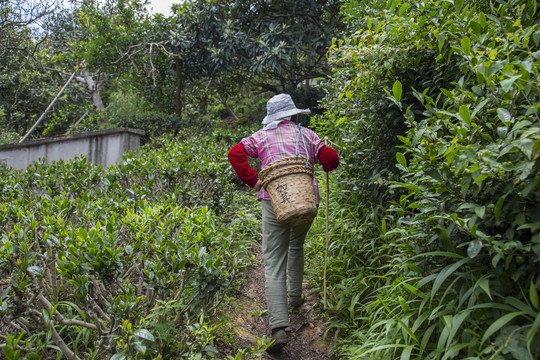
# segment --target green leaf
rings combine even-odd
[[[478,112],[491,100],[489,98],[484,100],[481,103],[476,106],[471,114],[471,117],[475,117]]]
[[[37,266],[31,266],[27,268],[27,271],[34,275],[38,274],[42,274],[43,273],[43,269],[41,267]]]
[[[471,259],[476,257],[480,252],[483,246],[483,245],[482,241],[478,240],[474,240],[470,242],[468,247],[467,252],[468,255]]]
[[[531,328],[527,333],[527,347],[530,352],[530,347],[532,343],[532,342],[537,335],[538,329],[540,329],[540,312],[538,312],[534,322]]]
[[[410,292],[423,299],[425,296],[425,294],[417,288],[405,282],[401,282],[402,285],[407,288]]]
[[[523,69],[524,70],[529,73],[533,73],[533,63],[532,59],[528,58],[530,59],[525,60],[518,63]]]
[[[478,183],[484,180],[489,177],[489,174],[482,174],[478,176],[474,181],[474,183]]]
[[[533,39],[536,45],[536,46],[540,45],[540,30],[538,30],[533,33]]]
[[[81,227],[78,232],[79,232],[79,236],[82,240],[86,240],[88,236],[87,233],[86,229]]]
[[[530,314],[534,314],[534,312],[530,311],[519,311],[517,312],[513,312],[505,315],[500,318],[493,323],[485,332],[482,338],[482,343],[483,343],[493,334],[502,328],[502,327],[515,318],[519,316]]]
[[[480,11],[478,19],[480,24],[482,27],[486,26],[486,17],[484,13]]]
[[[466,105],[461,105],[459,109],[459,112],[462,120],[468,124],[472,123],[471,122],[471,117],[469,107]]]
[[[440,359],[443,360],[452,359],[456,357],[457,354],[459,354],[460,350],[469,347],[474,344],[471,342],[467,342],[465,343],[461,343],[455,344],[450,347],[445,349],[444,352],[444,356]]]
[[[536,105],[531,105],[533,106],[530,106],[525,114],[527,116],[531,115],[532,114],[536,113],[540,110],[539,109]]]
[[[134,347],[136,351],[142,354],[144,354],[145,353],[147,348],[146,347],[144,344],[138,341],[135,341],[133,344]]]
[[[414,350],[414,345],[410,345],[406,347],[405,347],[402,352],[400,358],[400,360],[406,360],[410,359],[413,348]]]
[[[508,126],[510,124],[511,124],[512,117],[508,110],[507,110],[503,108],[498,108],[497,110],[497,114],[499,118],[504,124]]]
[[[474,32],[478,34],[481,34],[482,32],[482,27],[478,22],[472,21],[471,21],[470,25]]]
[[[512,87],[515,81],[521,77],[521,75],[515,75],[517,76],[512,76],[511,78],[501,81],[501,85],[502,89],[504,92],[508,92]]]
[[[512,127],[512,131],[515,132],[515,131],[528,126],[531,125],[531,122],[527,120],[522,120],[518,122]]]
[[[533,152],[534,141],[531,139],[524,139],[520,141],[517,141],[517,147],[526,155],[529,160],[532,160]]]
[[[461,47],[463,51],[466,55],[470,55],[471,45],[469,37],[465,36],[461,41]]]
[[[388,344],[386,345],[381,345],[373,347],[366,351],[362,353],[362,355],[366,355],[370,353],[376,352],[380,350],[389,349],[403,348],[407,348],[411,345],[397,344]]]
[[[540,223],[536,222],[537,223],[530,223],[524,224],[518,227],[517,230],[530,229],[533,233],[540,229]]]
[[[402,328],[417,344],[418,342],[418,340],[416,336],[406,324],[400,319],[398,319],[398,321]]]
[[[464,258],[462,259],[456,263],[449,265],[442,270],[437,276],[437,277],[434,282],[433,287],[431,291],[431,299],[432,301],[434,297],[441,286],[448,277],[452,274],[460,267],[466,263],[471,259],[468,258]]]
[[[446,346],[449,347],[451,344],[454,337],[461,326],[464,320],[465,320],[470,317],[469,316],[472,311],[473,310],[467,309],[461,312],[452,318],[451,324],[449,324],[450,326],[450,330]]]
[[[538,3],[537,5],[536,0],[531,0],[531,2],[530,6],[527,6],[527,7],[529,11],[529,16],[532,18],[534,18],[534,14],[535,16],[537,9],[538,11]]]
[[[487,74],[487,77],[488,79],[500,70],[504,68],[504,66],[501,62],[497,61],[498,62],[493,62],[489,67]]]
[[[398,139],[404,143],[409,146],[412,146],[410,139],[409,139],[406,137],[404,137],[400,135],[397,135]]]
[[[397,152],[396,154],[396,158],[399,164],[406,168],[407,166],[407,162],[405,157],[401,152]]]
[[[492,300],[492,298],[490,290],[489,279],[483,279],[478,282],[478,286],[486,293],[491,300]]]
[[[402,91],[402,86],[401,82],[397,80],[397,81],[394,82],[393,87],[393,94],[396,100],[399,102],[401,101]]]
[[[518,298],[511,296],[509,296],[504,298],[504,303],[511,306],[518,311],[523,311],[525,312],[532,311],[530,305],[526,303],[524,298]]]
[[[539,298],[538,293],[535,286],[533,282],[531,280],[529,291],[529,296],[531,303],[532,304],[534,308],[539,309]]]
[[[72,302],[66,301],[61,301],[54,307],[59,306],[68,306],[76,310],[79,314],[81,316],[84,318],[86,315],[86,314],[79,306]]]
[[[148,330],[144,329],[137,329],[139,330],[135,331],[134,335],[146,340],[153,342],[155,342],[155,338]]]

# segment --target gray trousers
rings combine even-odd
[[[287,289],[289,296],[300,296],[302,292],[302,287],[304,267],[304,256],[303,247],[305,238],[312,222],[292,227],[278,223],[270,200],[262,200],[262,219],[263,241],[262,248],[265,268],[266,292],[270,328],[289,327]]]

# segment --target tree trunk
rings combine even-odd
[[[100,90],[101,84],[100,82],[96,83],[94,83],[93,79],[88,70],[84,70],[83,73],[84,78],[91,95],[93,103],[95,106],[97,111],[101,111],[104,110],[104,105],[102,99],[100,95]]]
[[[240,120],[239,119],[238,117],[230,107],[225,99],[220,95],[222,94],[218,94],[218,96],[221,102],[225,107],[230,116],[232,116],[235,120],[236,121]]]
[[[183,84],[182,83],[181,64],[180,60],[178,56],[176,56],[175,59],[175,66],[177,77],[177,88],[175,93],[176,109],[177,114],[179,119],[181,120],[182,118],[182,96],[181,98]]]

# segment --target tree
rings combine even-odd
[[[46,36],[42,36],[33,46],[27,42],[28,36],[33,30],[29,27],[33,25],[35,34],[38,26],[57,9],[57,0],[47,0],[43,1],[27,0],[7,0],[0,3],[0,40],[0,57],[3,58],[18,52],[22,52],[29,56],[36,52]]]
[[[110,93],[117,91],[135,92],[149,98],[167,108],[168,81],[172,71],[170,58],[163,52],[161,36],[172,24],[160,15],[151,19],[145,8],[146,0],[112,0],[104,1],[85,0],[80,1],[70,1],[71,7],[59,8],[43,7],[33,11],[34,16],[26,18],[23,11],[25,7],[18,3],[8,3],[2,7],[3,20],[0,34],[9,36],[8,41],[1,41],[0,55],[6,60],[2,62],[0,103],[3,107],[2,116],[6,125],[20,133],[24,133],[45,108],[68,78],[80,64],[85,64],[76,77],[77,81],[72,83],[39,128],[51,134],[61,132],[86,114],[104,110],[108,106]],[[35,30],[27,25],[35,19],[40,19],[40,27]],[[95,126],[100,126],[101,116],[97,115]],[[94,108],[88,107],[88,99]],[[173,103],[169,100],[169,108]]]
[[[341,1],[305,0],[296,1],[278,0],[271,1],[257,0],[253,1],[235,3],[234,16],[238,21],[238,26],[246,35],[250,42],[246,47],[246,54],[252,59],[249,70],[258,75],[258,84],[274,92],[281,91],[293,92],[299,84],[310,79],[328,76],[330,70],[326,62],[326,52],[331,44],[332,38],[338,35],[344,28],[339,10],[341,5]]]
[[[325,54],[333,36],[337,34],[341,28],[339,12],[339,1],[216,1],[194,0],[177,7],[176,29],[167,43],[177,56],[177,79],[199,80],[206,79],[207,89],[225,104],[228,97],[238,92],[239,87],[248,84],[253,88],[259,87],[267,91],[278,92],[296,92],[299,84],[315,78],[326,77],[329,71],[326,62]],[[181,94],[181,86],[177,92]]]
[[[32,122],[32,117],[44,110],[60,84],[57,77],[42,71],[41,65],[44,60],[44,49],[47,45],[49,35],[41,28],[58,8],[56,1],[34,1],[30,0],[16,1],[11,1],[0,2],[0,130],[5,131],[19,133],[23,132]]]

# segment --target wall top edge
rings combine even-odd
[[[71,135],[58,136],[36,140],[26,141],[22,143],[18,143],[10,144],[0,145],[0,150],[4,150],[28,147],[33,146],[56,142],[69,141],[77,139],[94,137],[110,135],[122,133],[129,133],[141,136],[145,136],[145,131],[138,129],[122,127],[108,129],[89,132],[85,132]]]

